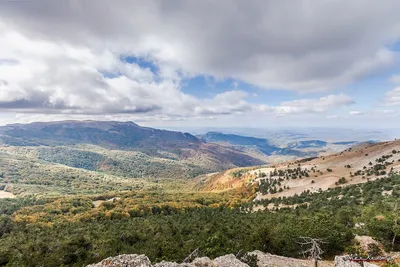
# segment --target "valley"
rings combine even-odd
[[[248,252],[256,250],[289,257],[302,257],[297,253],[302,249],[298,242],[300,236],[310,236],[324,239],[324,259],[331,261],[336,254],[363,252],[354,238],[359,235],[372,237],[388,252],[400,250],[400,243],[397,222],[398,214],[397,205],[400,194],[400,141],[373,142],[361,143],[347,142],[336,144],[314,140],[290,142],[279,147],[265,139],[211,133],[203,137],[142,127],[131,123],[103,122],[70,122],[40,123],[0,127],[0,240],[0,265],[13,266],[31,266],[39,263],[45,266],[80,266],[121,254],[146,254],[153,263],[164,260],[181,261],[192,251],[199,247],[201,255],[213,258],[231,253]]]

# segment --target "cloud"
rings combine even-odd
[[[390,77],[389,81],[394,82],[392,83],[400,84],[400,75],[392,75],[394,76]]]
[[[400,87],[398,87],[386,93],[385,100],[385,105],[390,106],[399,106],[400,104]]]
[[[336,119],[340,117],[341,116],[335,115],[327,115],[326,118],[329,119]]]
[[[350,115],[354,116],[359,115],[365,114],[361,111],[350,111],[349,114]]]
[[[29,38],[93,49],[101,54],[111,52],[117,58],[122,55],[143,58],[154,63],[157,67],[159,77],[168,77],[206,75],[219,79],[232,78],[265,88],[278,88],[302,91],[312,91],[328,89],[357,80],[392,65],[397,54],[386,47],[400,36],[400,19],[397,13],[400,8],[400,2],[395,0],[379,1],[308,1],[304,0],[289,4],[283,1],[204,1],[126,1],[120,2],[100,0],[89,0],[85,1],[72,0],[59,2],[45,1],[0,1],[0,18],[7,28],[11,28]],[[111,64],[110,58],[103,58]],[[48,52],[56,53],[55,49]]]
[[[228,91],[218,95],[211,99],[199,99],[180,91],[180,78],[173,75],[168,77],[155,74],[148,68],[142,67],[135,63],[128,63],[119,59],[116,55],[107,50],[96,50],[73,45],[42,40],[30,39],[20,33],[3,28],[5,33],[0,36],[1,49],[0,58],[12,57],[12,59],[5,59],[0,61],[0,110],[10,112],[68,114],[74,115],[117,114],[149,114],[156,118],[159,113],[167,117],[177,117],[219,114],[228,114],[249,111],[249,104],[242,99],[247,97],[247,93],[240,91]]]
[[[281,1],[254,1],[250,3],[238,1],[185,1],[181,0],[163,1],[136,1],[70,0],[55,3],[51,1],[0,1],[0,111],[25,115],[28,120],[72,118],[114,119],[144,121],[157,120],[161,121],[200,120],[212,120],[219,116],[248,114],[263,115],[270,114],[281,115],[322,113],[353,104],[354,100],[343,94],[333,94],[318,98],[308,98],[283,102],[278,105],[255,104],[248,102],[249,94],[239,88],[243,82],[267,89],[280,89],[304,92],[327,90],[357,80],[391,66],[397,54],[386,47],[400,37],[400,19],[397,14],[400,3],[394,0],[381,2],[347,1],[297,1],[289,5]],[[197,76],[204,76],[207,81],[233,80],[231,87],[211,98],[200,98],[181,90],[185,81]],[[388,103],[399,103],[397,92],[388,93]]]
[[[305,99],[290,101],[283,102],[278,106],[260,106],[259,109],[263,111],[269,111],[279,115],[295,114],[308,113],[320,113],[325,112],[331,109],[350,105],[354,103],[354,100],[348,96],[343,94],[336,95],[330,95],[316,99]]]
[[[397,112],[394,110],[390,110],[387,109],[383,110],[377,110],[378,113],[383,114],[394,114]]]
[[[392,90],[388,91],[385,95],[384,101],[384,105],[389,106],[400,106],[400,87],[397,87]],[[389,81],[396,84],[400,84],[400,75],[394,75],[389,78]]]
[[[222,115],[226,115],[234,113],[243,113],[251,111],[253,107],[244,99],[249,95],[243,91],[234,90],[232,91],[228,91],[217,95],[212,99],[204,100],[200,102],[195,109],[196,114],[207,115],[216,115],[214,114]]]

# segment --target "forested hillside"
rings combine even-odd
[[[211,143],[206,143],[187,133],[175,132],[142,127],[131,122],[63,121],[63,122],[20,124],[0,127],[0,141],[3,145],[0,149],[12,157],[16,155],[20,157],[27,157],[31,160],[37,159],[41,161],[66,165],[72,167],[95,171],[99,171],[109,174],[132,178],[191,178],[204,173],[220,171],[238,166],[262,165],[265,161],[238,150]]]
[[[285,256],[302,258],[300,239],[305,236],[322,240],[323,258],[328,260],[337,254],[365,252],[355,240],[355,236],[368,236],[376,240],[387,251],[400,251],[399,213],[400,209],[399,141],[360,145],[332,155],[300,159],[275,165],[242,167],[261,162],[245,153],[229,147],[205,142],[187,134],[166,132],[166,140],[158,140],[159,131],[130,124],[84,122],[73,131],[73,122],[8,126],[1,129],[4,144],[0,148],[0,192],[8,192],[0,197],[0,265],[13,266],[77,266],[97,262],[107,257],[122,254],[146,254],[154,262],[165,260],[180,262],[197,248],[201,256],[215,257],[231,253],[236,254],[257,250]],[[126,146],[120,147],[125,137],[129,140]],[[323,182],[329,182],[327,187],[318,186]],[[227,168],[234,168],[223,172],[213,173]],[[124,136],[113,141],[114,135]],[[322,145],[313,141],[307,145]],[[142,133],[131,138],[135,131]],[[154,136],[146,133],[155,131]]]
[[[323,239],[324,258],[329,259],[335,255],[343,253],[357,253],[361,248],[352,240],[356,234],[371,236],[382,243],[387,251],[400,250],[399,229],[395,219],[399,217],[398,210],[400,175],[391,175],[390,177],[368,182],[362,185],[352,185],[323,193],[307,194],[273,201],[273,203],[303,203],[294,208],[287,207],[274,211],[251,212],[252,202],[232,202],[233,192],[225,195],[184,193],[162,194],[150,191],[123,195],[95,206],[90,198],[84,197],[57,199],[24,198],[0,201],[0,211],[2,215],[0,221],[0,264],[8,264],[12,266],[30,266],[35,265],[58,266],[63,265],[80,266],[85,263],[93,263],[109,256],[127,253],[147,254],[155,263],[162,260],[181,261],[192,251],[199,247],[202,255],[214,257],[230,253],[258,250],[291,257],[302,257],[299,253],[302,249],[298,241],[301,236],[307,236]],[[255,191],[241,191],[242,196],[251,196]],[[392,195],[382,194],[386,190],[393,190]]]

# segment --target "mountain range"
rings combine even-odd
[[[27,124],[14,124],[0,127],[0,142],[3,146],[23,148],[40,160],[90,170],[94,170],[129,177],[155,177],[170,178],[193,177],[199,174],[218,171],[239,166],[251,166],[264,164],[264,161],[232,147],[228,147],[213,143],[206,142],[188,133],[155,129],[146,127],[142,127],[132,122],[100,121],[62,121],[60,122],[42,122]],[[12,153],[22,153],[22,149],[14,149]],[[9,148],[7,153],[11,153]]]
[[[163,130],[140,126],[132,122],[102,121],[59,121],[57,122],[39,122],[27,124],[13,124],[0,127],[0,143],[5,147],[15,147],[21,149],[8,149],[7,153],[16,153],[23,154],[28,152],[38,160],[94,171],[100,171],[114,175],[145,178],[150,177],[172,178],[193,177],[202,174],[226,170],[231,168],[260,165],[294,159],[301,157],[310,157],[328,151],[331,144],[320,140],[297,140],[279,145],[266,138],[261,138],[216,132],[209,132],[203,135],[196,136],[184,132]],[[335,144],[341,149],[351,143]]]

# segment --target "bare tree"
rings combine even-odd
[[[397,235],[398,219],[399,215],[398,210],[398,202],[395,203],[394,212],[394,235],[392,241],[392,251],[394,251],[395,242]]]
[[[309,248],[303,251],[302,252],[303,256],[309,255],[308,256],[309,258],[314,260],[315,264],[315,267],[319,266],[318,265],[318,260],[321,260],[321,255],[323,254],[323,250],[320,247],[321,243],[326,243],[321,239],[314,238],[308,237],[301,237],[299,238],[303,241],[297,243],[301,245],[302,246],[306,246]]]
[[[197,248],[189,254],[183,261],[183,263],[187,263],[190,260],[194,258],[198,257],[200,250],[199,252],[199,248]]]

